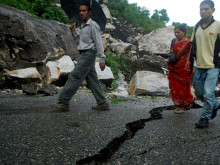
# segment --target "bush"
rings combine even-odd
[[[58,21],[67,24],[71,23],[70,22],[65,13],[62,9],[53,4],[53,0],[0,0],[0,4],[4,4],[9,6],[14,7],[20,10],[24,10],[30,13],[42,18],[42,19]]]
[[[114,78],[116,81],[119,77],[119,72],[121,72],[125,75],[126,79],[126,80],[130,80],[132,75],[132,70],[130,65],[129,64],[129,55],[127,54],[121,54],[109,52],[105,52],[106,58],[106,65],[110,67],[114,76]],[[113,81],[112,86],[113,88],[117,88],[117,84],[114,82]]]
[[[52,6],[45,8],[45,12],[43,13],[41,17],[44,19],[48,20],[52,20],[62,22],[66,24],[70,24],[71,23],[67,17],[64,11],[59,9],[58,7],[54,5],[55,6]]]
[[[8,6],[14,7],[20,10],[24,10],[28,12],[33,14],[32,5],[29,1],[25,0],[0,0],[0,4],[4,4]]]

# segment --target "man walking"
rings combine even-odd
[[[98,53],[99,57],[99,64],[102,71],[105,69],[105,60],[106,56],[104,55],[104,51],[101,34],[100,30],[99,25],[90,18],[91,14],[91,9],[86,5],[81,5],[79,10],[79,14],[83,22],[80,32],[79,37],[80,37],[79,42],[78,49],[80,53],[80,56],[78,60],[77,65],[71,73],[69,74],[68,79],[65,85],[61,91],[58,98],[58,102],[53,106],[57,109],[63,111],[69,110],[69,103],[71,99],[77,91],[81,84],[85,78],[87,82],[88,88],[90,88],[97,102],[97,106],[91,108],[97,110],[109,110],[110,108],[103,93],[100,82],[99,82],[95,68],[95,64],[96,52]],[[76,24],[74,23],[69,27],[73,32],[76,28]]]
[[[220,21],[215,21],[212,15],[215,10],[214,6],[214,2],[210,0],[205,0],[200,3],[200,11],[201,19],[198,23],[198,27],[196,31],[194,30],[192,37],[192,41],[195,36],[196,38],[196,67],[193,81],[194,83],[195,93],[198,99],[200,99],[203,103],[203,107],[200,120],[195,124],[196,128],[204,128],[208,127],[209,120],[215,118],[217,114],[217,111],[220,107],[219,101],[215,99],[214,91],[218,80],[220,69]]]

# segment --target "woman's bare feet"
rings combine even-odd
[[[184,107],[178,107],[178,109],[174,110],[174,113],[179,114],[185,113],[183,112],[185,111]]]

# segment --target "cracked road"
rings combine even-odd
[[[133,98],[128,101],[115,104],[111,104],[111,111],[92,111],[91,108],[95,103],[94,97],[89,93],[80,90],[73,98],[70,105],[70,111],[66,112],[58,112],[51,109],[50,104],[56,102],[58,95],[52,96],[32,96],[24,94],[11,94],[0,93],[0,164],[99,164],[103,163],[109,165],[127,165],[174,164],[211,164],[216,165],[220,164],[220,125],[219,123],[220,115],[210,122],[208,129],[195,129],[194,125],[200,117],[201,108],[190,110],[181,115],[175,114],[170,109],[162,112],[162,119],[148,121],[151,117],[149,111],[156,107],[173,105],[171,99],[163,97],[156,97],[156,99],[151,99],[146,97],[138,98]]]

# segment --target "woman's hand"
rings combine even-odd
[[[186,65],[185,66],[187,71],[190,71],[190,63],[189,58],[186,62]]]

